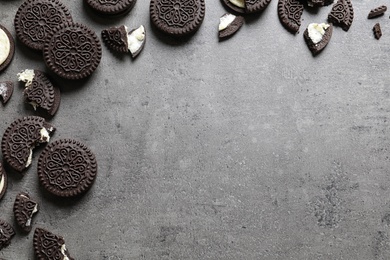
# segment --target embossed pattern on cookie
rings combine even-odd
[[[96,33],[84,25],[76,23],[66,23],[68,24],[63,24],[53,30],[45,42],[43,54],[46,65],[56,74],[61,77],[69,79],[80,79],[90,76],[98,66],[100,62],[102,54],[101,45]]]
[[[170,35],[175,36],[182,36],[191,34],[198,30],[202,23],[205,15],[205,5],[204,0],[151,0],[150,5],[150,14],[152,22],[155,26],[163,32]]]
[[[66,22],[72,22],[72,17],[67,7],[58,0],[26,0],[19,8],[14,19],[14,23],[17,36],[21,41],[23,43],[29,47],[36,50],[42,50],[46,38],[54,28]]]
[[[121,15],[126,13],[130,11],[134,6],[136,2],[136,0],[85,0],[86,4],[92,8],[93,10],[102,14],[109,15]]]
[[[272,1],[270,0],[245,0],[245,12],[248,13],[254,13],[263,11],[269,4]]]
[[[297,33],[299,30],[301,23],[301,18],[304,8],[303,4],[298,0],[279,0],[278,5],[278,15],[281,22],[284,27],[288,30],[293,33]]]
[[[38,175],[40,182],[45,189],[54,195],[62,197],[70,197],[79,195],[87,191],[92,186],[97,174],[97,163],[94,155],[91,150],[79,141],[68,139],[60,139],[48,145],[39,157],[38,166]]]
[[[32,219],[34,214],[38,212],[39,208],[39,204],[37,202],[30,198],[30,196],[26,193],[22,192],[17,195],[15,199],[13,210],[15,219],[17,224],[21,227],[22,230],[26,232],[30,232],[32,228]]]
[[[53,233],[42,228],[36,228],[34,233],[33,244],[35,256],[40,260],[55,260],[59,259],[66,260],[74,260],[70,255],[65,245],[64,239],[60,236],[53,234]]]
[[[12,237],[16,234],[15,233],[14,230],[10,224],[5,221],[1,219],[0,220],[0,250],[5,247],[8,246],[11,242]]]
[[[334,4],[331,11],[328,16],[328,20],[329,22],[339,26],[345,31],[348,31],[353,22],[354,14],[352,3],[350,0],[338,0],[336,4]]]

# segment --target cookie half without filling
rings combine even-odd
[[[34,200],[26,193],[22,192],[23,193],[20,193],[16,196],[13,209],[14,215],[16,222],[22,230],[26,232],[30,232],[32,228],[32,219],[34,215],[38,212],[39,208],[39,204]]]
[[[54,260],[58,259],[65,260],[75,260],[70,255],[66,247],[64,239],[60,236],[53,233],[42,228],[36,228],[34,232],[33,242],[34,252],[37,259],[48,260]]]

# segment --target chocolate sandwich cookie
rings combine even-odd
[[[263,11],[269,4],[272,1],[270,0],[245,0],[245,13],[254,13]]]
[[[45,64],[56,74],[61,77],[69,79],[80,79],[90,76],[96,69],[100,62],[102,54],[101,45],[96,33],[86,26],[78,23],[67,23],[59,26],[52,30],[45,42],[43,51]]]
[[[2,199],[7,189],[8,182],[7,177],[7,173],[6,173],[4,168],[1,162],[0,165],[0,200]]]
[[[38,260],[55,260],[59,259],[64,260],[74,260],[70,255],[65,245],[64,239],[60,236],[53,234],[53,233],[42,228],[36,228],[34,234],[33,243],[34,251],[35,255]]]
[[[17,195],[15,200],[13,209],[14,215],[16,222],[21,228],[22,230],[26,232],[30,232],[32,228],[32,219],[34,214],[38,212],[39,208],[39,204],[37,202],[30,198],[30,196],[26,193],[21,192]]]
[[[318,54],[320,52],[326,47],[330,40],[332,35],[333,29],[333,28],[332,24],[328,24],[322,23],[320,24],[316,23],[312,23],[308,25],[308,27],[304,32],[304,38],[309,49],[312,53],[314,55]]]
[[[235,12],[240,14],[244,14],[246,13],[245,6],[245,0],[221,0],[222,3],[231,10]]]
[[[387,6],[383,5],[381,6],[380,6],[376,8],[372,9],[368,15],[368,19],[370,19],[378,17],[384,14],[387,10]]]
[[[218,30],[219,31],[218,36],[220,39],[224,39],[229,37],[236,33],[242,26],[244,23],[244,19],[242,16],[238,16],[228,13],[227,13],[220,17],[219,27]]]
[[[41,154],[38,161],[38,176],[41,184],[47,191],[57,196],[64,197],[70,197],[79,195],[87,191],[92,186],[97,174],[97,163],[94,155],[90,149],[79,141],[68,139],[62,139],[54,142],[47,146]]]
[[[10,224],[5,221],[0,219],[0,250],[5,247],[9,245],[11,242],[12,237],[16,234],[15,233],[14,230]]]
[[[301,24],[301,17],[304,9],[304,5],[298,0],[279,0],[278,5],[278,14],[280,21],[285,28],[294,34],[298,32]]]
[[[15,45],[14,40],[11,34],[10,33],[4,26],[0,25],[0,72],[2,71],[9,65],[13,58],[15,50]]]
[[[310,7],[320,7],[329,5],[333,3],[333,0],[307,0],[307,5]]]
[[[170,1],[164,0],[151,0],[150,5],[150,15],[152,23],[160,30],[165,33],[172,36],[183,36],[191,34],[198,30],[202,23],[205,15],[205,4],[204,0],[174,0]]]
[[[348,31],[353,22],[354,14],[352,3],[350,0],[338,0],[336,4],[334,4],[331,11],[328,16],[328,21],[333,24],[341,27],[344,31]]]
[[[145,30],[143,25],[137,28],[132,30],[129,32],[126,26],[123,25],[119,27],[112,27],[101,31],[103,41],[109,49],[119,52],[125,53],[130,52],[132,57],[135,58],[142,50],[145,44],[146,39],[146,35]]]
[[[67,7],[58,0],[26,0],[19,8],[14,19],[14,23],[17,36],[20,40],[23,43],[29,47],[36,50],[43,50],[44,43],[46,38],[54,28],[66,22],[72,22],[72,17]]]
[[[28,116],[15,120],[6,130],[3,136],[1,147],[4,160],[11,169],[20,173],[30,166],[32,159],[32,152],[35,146],[49,141],[50,135],[55,129],[52,125],[48,124],[42,117],[32,116]]]
[[[134,6],[136,2],[136,0],[85,0],[85,3],[89,6],[94,10],[102,14],[109,15],[121,15],[126,13],[130,11]]]
[[[11,97],[13,93],[14,87],[14,86],[13,82],[9,81],[4,81],[6,82],[0,82],[0,95],[2,98],[3,105],[4,104],[6,104]]]
[[[43,72],[36,70],[27,69],[18,74],[18,80],[26,83],[25,88],[23,92],[26,102],[33,106],[34,110],[41,109],[51,116],[55,114],[58,109],[60,102],[60,91],[58,87],[54,87],[53,85]]]
[[[382,35],[382,31],[379,23],[376,23],[373,28],[374,37],[378,40],[380,39]]]

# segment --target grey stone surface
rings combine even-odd
[[[21,179],[10,175],[8,192],[0,203],[0,217],[13,223],[12,206],[17,192],[27,191],[41,202],[41,209],[32,223],[63,236],[73,257],[86,260],[151,259],[388,259],[390,251],[390,136],[389,116],[390,108],[390,21],[387,14],[373,21],[366,18],[371,9],[385,2],[376,0],[354,1],[355,19],[348,33],[336,27],[331,41],[321,54],[313,58],[304,42],[302,32],[309,23],[325,21],[331,5],[312,13],[305,11],[300,34],[293,36],[282,27],[277,16],[277,0],[273,0],[262,15],[251,17],[235,36],[225,42],[217,42],[218,19],[226,11],[218,0],[206,2],[206,17],[199,31],[188,41],[180,44],[167,40],[151,28],[148,11],[149,0],[139,0],[130,14],[114,19],[103,19],[86,8],[81,1],[66,1],[75,20],[86,24],[99,32],[106,27],[123,24],[133,28],[143,23],[147,31],[147,42],[144,50],[134,62],[129,55],[115,55],[103,45],[103,58],[96,72],[87,80],[72,82],[54,77],[54,82],[62,89],[62,100],[58,113],[50,122],[58,128],[53,139],[73,138],[83,141],[96,153],[99,169],[97,180],[91,190],[82,198],[69,201],[48,197],[40,188],[36,174],[37,159],[42,149],[35,150],[32,166]],[[47,71],[40,54],[32,51],[18,41],[15,57],[8,69],[0,74],[0,81],[16,79],[16,74],[23,69],[32,68]],[[1,133],[18,117],[35,113],[23,103],[22,85],[16,85],[13,97],[6,106],[0,106]],[[0,257],[9,260],[33,259],[32,233],[26,235],[18,232],[10,246],[0,251]],[[13,19],[21,0],[1,0],[0,5],[0,23],[6,26],[15,37]],[[381,22],[383,38],[375,40],[371,29],[375,22]]]

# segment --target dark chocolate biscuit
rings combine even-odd
[[[46,65],[56,74],[61,77],[69,79],[80,79],[90,76],[95,70],[99,64],[102,56],[101,44],[95,32],[84,25],[76,23],[67,23],[59,26],[52,30],[45,42],[43,52]]]
[[[26,232],[30,232],[32,228],[32,219],[34,214],[38,212],[39,208],[39,204],[32,199],[30,197],[27,193],[21,193],[17,194],[14,204],[13,210],[15,219],[17,224]]]
[[[16,171],[21,172],[27,168],[31,163],[33,148],[41,143],[45,143],[49,141],[50,137],[49,135],[56,129],[45,121],[44,118],[35,116],[28,116],[15,120],[6,130],[3,136],[1,147],[4,160],[11,169]]]
[[[320,7],[332,4],[334,0],[307,0],[307,5],[311,7]]]
[[[136,2],[136,0],[85,0],[86,3],[94,10],[102,14],[109,15],[119,15],[124,14],[130,11],[134,6]]]
[[[126,27],[123,25],[119,27],[113,27],[106,29],[102,30],[101,34],[102,36],[103,41],[107,46],[108,48],[118,52],[126,53],[128,50],[127,32]]]
[[[43,50],[44,43],[46,38],[53,29],[54,28],[66,22],[72,22],[72,18],[69,11],[66,6],[57,0],[26,0],[19,8],[14,19],[14,23],[17,36],[24,44],[31,48],[38,50]]]
[[[387,6],[383,5],[381,6],[380,6],[376,8],[372,9],[368,15],[368,19],[370,19],[375,18],[384,14],[387,10]]]
[[[382,34],[381,28],[379,23],[376,23],[373,28],[374,37],[378,40],[381,38]]]
[[[6,173],[4,168],[1,162],[0,165],[0,200],[2,199],[7,189],[8,182],[7,177],[7,173]]]
[[[16,234],[15,233],[14,230],[10,224],[5,221],[0,219],[0,250],[5,247],[9,245],[11,242],[12,237]]]
[[[54,142],[47,146],[40,156],[38,163],[38,175],[40,182],[47,191],[57,196],[66,197],[76,196],[85,192],[92,186],[97,174],[97,163],[94,155],[88,147],[78,141],[67,139],[62,139]]]
[[[272,1],[270,0],[245,0],[245,12],[248,13],[254,13],[263,11],[269,4]]]
[[[182,36],[191,34],[198,30],[202,23],[205,15],[205,4],[204,0],[151,0],[150,5],[150,14],[152,23],[161,31],[172,36]]]
[[[70,255],[66,248],[64,239],[60,236],[56,235],[51,232],[41,228],[36,228],[34,234],[33,242],[34,252],[38,260],[54,260],[61,259],[74,260]]]
[[[331,11],[328,16],[328,20],[329,22],[334,24],[335,25],[341,26],[344,31],[348,31],[350,27],[352,24],[354,16],[354,12],[352,4],[350,0],[338,0],[336,4],[334,4]]]
[[[0,82],[0,95],[2,98],[3,105],[4,104],[6,104],[11,97],[13,93],[14,87],[14,86],[13,82],[9,81],[4,81],[6,82]]]
[[[220,18],[219,31],[218,36],[221,40],[222,39],[229,37],[236,33],[242,26],[244,23],[244,18],[241,16],[237,16],[227,13]],[[229,19],[228,22],[230,23],[226,24],[224,21],[225,19]]]
[[[315,55],[322,51],[327,45],[329,42],[331,38],[333,30],[333,28],[332,24],[315,24],[311,23],[313,24],[309,24],[308,28],[304,31],[304,38],[307,45],[312,54]],[[316,35],[312,36],[310,32],[310,29],[317,33]],[[324,30],[324,34],[323,35],[320,34],[318,30]],[[323,26],[327,27],[325,28],[321,27]],[[320,38],[317,37],[321,35]],[[317,31],[316,29],[317,27],[318,29]]]
[[[245,4],[245,0],[236,0],[232,1],[230,0],[221,0],[222,3],[231,10],[235,12],[240,14],[244,14],[246,13]]]
[[[278,5],[278,15],[281,22],[284,27],[288,30],[293,33],[297,33],[299,30],[301,23],[301,17],[304,9],[304,5],[298,0],[279,0]]]
[[[10,33],[4,26],[0,25],[0,72],[2,71],[9,65],[13,58],[15,50],[15,45],[14,40],[11,34]]]
[[[43,72],[36,70],[26,70],[19,73],[18,72],[19,80],[25,82],[25,88],[23,92],[26,102],[32,105],[36,111],[37,107],[43,110],[51,116],[55,114],[58,109],[60,102],[60,91],[58,87],[54,87],[53,85]]]

